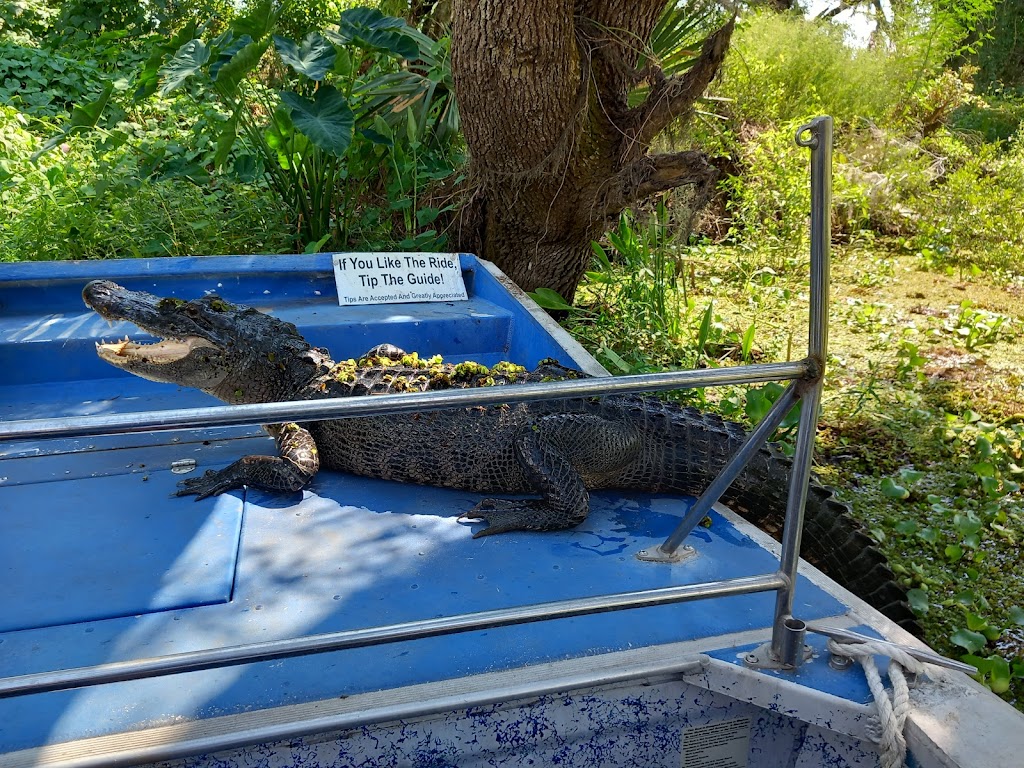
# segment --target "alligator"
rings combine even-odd
[[[322,468],[391,480],[453,488],[488,494],[533,494],[541,498],[487,498],[460,517],[487,523],[474,537],[518,530],[559,530],[577,526],[588,516],[590,489],[616,489],[699,495],[746,439],[744,427],[713,415],[648,396],[612,395],[599,398],[581,398],[264,426],[277,443],[279,456],[245,456],[225,468],[182,481],[176,495],[204,498],[245,486],[271,491],[298,491]],[[194,387],[232,404],[316,399],[479,386],[501,386],[584,375],[548,360],[531,371],[507,362],[489,368],[473,363],[450,364],[383,344],[361,358],[335,362],[326,350],[312,346],[293,325],[250,307],[236,306],[213,294],[189,301],[130,290],[108,281],[92,281],[82,292],[87,305],[108,321],[127,320],[161,340],[146,345],[125,340],[97,345],[98,357],[121,369],[150,380]],[[909,630],[920,632],[903,589],[895,580],[885,558],[831,490],[812,481],[806,504],[803,555],[834,579]],[[776,535],[784,517],[791,463],[774,445],[761,448],[721,500],[754,524]]]

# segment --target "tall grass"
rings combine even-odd
[[[733,100],[729,109],[737,119],[760,123],[789,121],[817,113],[831,114],[839,123],[858,119],[879,120],[895,108],[904,97],[913,73],[909,61],[884,50],[851,48],[844,41],[844,29],[827,23],[818,23],[793,16],[765,13],[751,17],[735,34],[717,95]]]

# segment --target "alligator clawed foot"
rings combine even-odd
[[[482,521],[487,523],[486,527],[474,533],[473,538],[520,530],[542,530],[538,522],[543,516],[537,514],[543,505],[536,500],[522,499],[486,499],[458,517],[458,521]]]
[[[237,487],[237,481],[222,471],[207,470],[201,477],[187,478],[179,482],[179,487],[172,496],[177,497],[195,495],[195,501],[199,501],[212,496],[217,495]]]

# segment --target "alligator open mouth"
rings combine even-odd
[[[193,352],[200,348],[217,349],[214,345],[202,338],[193,336],[182,340],[172,339],[164,339],[153,343],[141,344],[130,341],[128,337],[113,343],[96,343],[97,354],[104,360],[115,365],[123,364],[127,362],[144,362],[156,365],[178,362],[189,356]]]

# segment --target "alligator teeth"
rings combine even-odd
[[[111,344],[106,342],[100,343],[96,343],[97,352],[106,352],[118,356],[126,356],[126,349],[129,345],[130,341],[127,335],[124,339]]]
[[[166,338],[149,343],[141,344],[132,342],[127,336],[122,340],[112,343],[96,343],[96,349],[100,357],[113,363],[116,358],[123,361],[140,362],[156,365],[176,362],[186,357],[196,349],[207,347],[214,349],[216,348],[209,342],[199,337],[187,337],[183,339]]]

